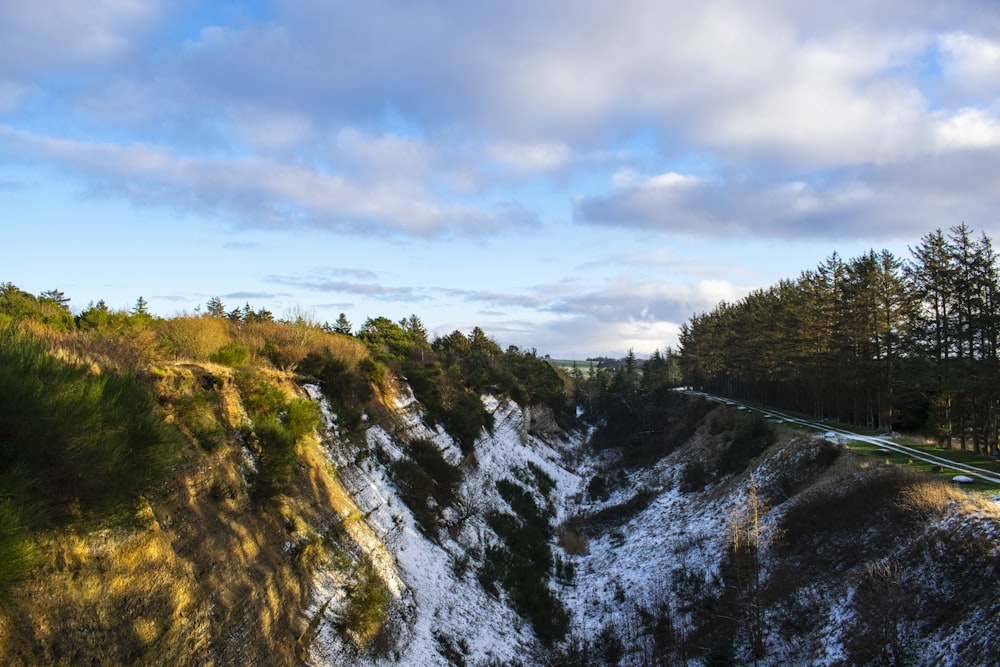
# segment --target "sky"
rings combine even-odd
[[[188,0],[0,0],[0,278],[34,294],[59,288],[77,312],[101,298],[114,308],[130,308],[141,295],[161,317],[202,312],[209,298],[332,322],[343,312],[357,329],[369,318],[418,316],[433,336],[480,327],[499,343],[561,358],[643,355],[676,346],[679,327],[694,314],[815,267],[835,251],[847,259],[883,247],[905,259],[923,235],[963,223],[996,239],[1000,226],[1000,9],[995,0],[684,1],[662,0],[276,0],[203,2]]]

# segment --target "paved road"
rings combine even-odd
[[[904,454],[914,459],[941,466],[944,470],[951,470],[957,473],[978,478],[993,483],[1000,484],[1000,475],[991,471],[965,464],[959,463],[903,445],[882,437],[864,435],[795,417],[775,410],[760,410],[729,399],[692,391],[688,393],[701,395],[711,400],[735,406],[743,410],[761,412],[764,416],[797,424],[823,432],[828,438],[842,444],[849,444],[850,440],[869,443],[885,449]]]

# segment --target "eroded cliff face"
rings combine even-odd
[[[484,404],[495,420],[492,432],[483,434],[466,457],[449,435],[426,424],[420,407],[406,385],[400,382],[383,398],[389,414],[384,421],[370,426],[363,448],[328,440],[328,451],[338,467],[339,475],[392,560],[403,588],[390,607],[382,635],[371,645],[361,646],[338,629],[346,596],[336,587],[336,576],[317,582],[315,637],[307,653],[310,664],[420,665],[542,663],[545,649],[528,623],[512,607],[509,596],[487,593],[479,576],[486,551],[498,541],[488,524],[487,516],[509,507],[497,490],[497,481],[529,477],[531,470],[542,471],[555,485],[547,500],[554,508],[566,506],[565,495],[579,493],[582,479],[571,470],[574,456],[583,448],[583,434],[567,434],[552,427],[542,409],[524,410],[508,399],[484,398]],[[406,445],[414,441],[432,442],[448,463],[462,470],[454,504],[442,510],[441,530],[429,531],[419,525],[390,474],[394,463],[406,459]],[[538,503],[546,502],[536,489]]]

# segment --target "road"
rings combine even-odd
[[[766,417],[796,424],[819,431],[830,439],[842,444],[849,444],[849,440],[872,444],[885,449],[904,454],[911,458],[940,466],[944,469],[1000,485],[1000,475],[991,471],[965,464],[959,463],[897,443],[888,438],[864,435],[799,418],[774,410],[762,410],[748,406],[737,401],[700,392],[690,391],[686,393],[701,395],[711,400],[734,406],[742,410],[759,412]]]

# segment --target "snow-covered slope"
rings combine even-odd
[[[466,457],[448,435],[428,425],[413,395],[403,382],[387,402],[391,417],[369,427],[363,447],[341,439],[330,410],[325,449],[357,506],[357,517],[376,539],[361,547],[392,595],[383,640],[360,650],[340,626],[349,584],[335,567],[319,575],[308,615],[314,632],[306,660],[312,665],[388,665],[703,664],[710,659],[765,665],[834,665],[899,658],[918,664],[942,664],[950,653],[974,660],[991,655],[987,638],[999,622],[994,611],[958,601],[951,617],[921,626],[912,618],[941,603],[934,591],[920,592],[923,581],[945,588],[956,557],[941,545],[975,544],[983,571],[1000,570],[1000,512],[988,504],[971,513],[958,495],[947,501],[949,511],[890,507],[888,520],[879,503],[899,501],[879,498],[867,508],[858,497],[885,483],[921,486],[834,454],[824,440],[786,431],[741,472],[710,475],[703,489],[685,483],[685,470],[694,463],[710,465],[729,441],[708,418],[693,436],[650,465],[626,469],[617,450],[590,453],[587,433],[538,428],[546,420],[508,400],[484,395],[484,405],[495,417],[492,432],[482,434]],[[567,639],[547,647],[517,612],[507,593],[487,594],[479,576],[488,548],[500,540],[486,521],[491,512],[511,512],[496,486],[499,480],[518,480],[552,511],[552,550],[561,573],[548,583],[570,613]],[[430,538],[422,532],[391,477],[391,463],[405,457],[407,444],[418,439],[433,442],[445,459],[463,472],[455,504],[442,512],[446,527]],[[733,529],[756,497],[761,500],[759,590],[733,594],[730,554]],[[901,639],[892,645],[885,620],[864,603],[865,597],[886,590],[894,601]],[[784,526],[802,524],[804,514],[832,511],[832,525],[807,526],[801,535],[782,536]],[[761,642],[758,659],[751,658],[746,609],[758,604]],[[540,471],[555,484],[547,495],[525,483],[535,472]],[[607,481],[608,495],[592,499],[587,484],[596,477]],[[733,629],[721,639],[712,619],[723,619]],[[892,572],[891,587],[873,575],[880,567]],[[903,516],[908,524],[898,535],[886,527]],[[835,514],[848,498],[850,502],[855,517]],[[828,560],[810,561],[817,547]]]
[[[529,625],[502,599],[486,593],[475,575],[486,544],[495,539],[485,522],[486,513],[505,506],[496,489],[496,480],[511,478],[531,462],[556,481],[556,505],[565,506],[567,497],[578,493],[581,479],[567,468],[568,453],[582,449],[581,435],[546,441],[528,432],[529,416],[511,400],[483,397],[486,408],[494,415],[494,429],[477,440],[473,456],[463,461],[461,452],[448,435],[425,424],[420,406],[404,384],[391,399],[391,428],[373,426],[367,430],[367,450],[359,452],[337,438],[335,418],[327,412],[330,426],[326,449],[368,523],[382,539],[395,567],[378,571],[385,582],[402,582],[391,610],[392,646],[364,653],[365,665],[454,665],[456,655],[473,665],[488,662],[538,664],[540,647]],[[402,457],[405,444],[415,438],[435,442],[449,463],[462,465],[463,479],[457,494],[468,517],[440,533],[436,543],[422,533],[375,452],[393,461]],[[337,593],[338,580],[333,576],[318,584],[314,613],[321,615],[309,655],[310,664],[350,664],[360,656],[337,628],[339,607],[345,595]]]

